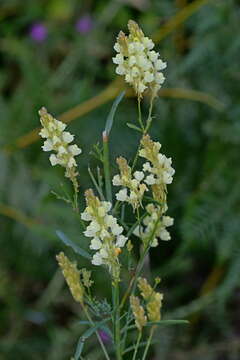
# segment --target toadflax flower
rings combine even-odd
[[[71,179],[73,184],[76,191],[78,186],[76,178],[78,174],[76,170],[77,169],[77,165],[75,160],[75,156],[80,155],[82,151],[77,145],[73,144],[70,145],[74,138],[74,136],[65,130],[66,124],[60,121],[55,119],[52,115],[47,112],[46,108],[43,107],[39,110],[40,120],[43,128],[41,130],[39,134],[41,137],[46,139],[42,147],[43,151],[54,151],[55,153],[51,154],[49,158],[52,166],[54,166],[58,164],[62,166],[66,169],[65,174],[66,177]]]
[[[131,168],[128,165],[126,159],[122,157],[118,157],[116,161],[119,167],[120,174],[114,176],[112,181],[114,186],[120,186],[124,187],[116,194],[116,199],[123,202],[125,201],[131,204],[135,210],[137,208],[141,205],[142,199],[144,194],[148,187],[143,183],[141,183],[144,177],[144,173],[141,171],[135,171],[132,178]]]
[[[138,287],[141,292],[141,296],[142,296],[146,303],[147,312],[148,320],[152,322],[156,322],[161,320],[161,311],[163,296],[163,294],[155,291],[148,283],[146,279],[144,278],[139,277],[138,280]]]
[[[139,331],[141,332],[143,327],[145,326],[147,322],[147,318],[145,314],[144,308],[140,305],[140,301],[139,298],[133,295],[131,295],[130,298],[130,303],[133,314],[135,320],[135,324]]]
[[[120,266],[118,256],[121,252],[121,248],[125,245],[127,238],[122,234],[123,230],[122,226],[118,225],[116,218],[109,214],[111,207],[111,203],[104,201],[100,201],[98,197],[94,195],[93,191],[90,189],[85,192],[85,195],[87,206],[81,216],[82,220],[86,221],[90,221],[90,223],[87,227],[84,233],[86,237],[92,238],[90,248],[91,249],[96,251],[92,259],[92,263],[97,266],[102,264],[107,265],[112,276],[115,281],[119,281],[119,274]]]
[[[78,302],[83,303],[84,289],[84,287],[80,280],[80,270],[78,270],[76,264],[72,263],[64,254],[62,251],[60,254],[56,256],[58,263],[62,270],[63,275],[68,285],[74,299]]]
[[[162,215],[162,211],[160,207],[151,203],[146,206],[146,211],[148,215],[143,219],[143,226],[138,226],[133,233],[137,236],[141,237],[142,240],[145,246],[149,245],[152,247],[156,247],[158,244],[158,238],[162,240],[167,241],[171,239],[170,233],[168,232],[166,228],[173,225],[174,219],[168,216]],[[151,244],[148,245],[149,239],[151,239]],[[150,238],[154,232],[153,239]]]
[[[172,162],[171,158],[168,158],[164,155],[160,153],[161,143],[152,141],[149,135],[144,135],[141,141],[142,148],[139,152],[139,156],[140,156],[148,160],[148,162],[144,163],[143,167],[143,171],[148,172],[149,174],[145,181],[148,185],[155,185],[153,184],[165,186],[172,183],[173,177],[175,170],[171,167]]]
[[[153,98],[157,95],[157,93],[165,79],[162,70],[166,68],[166,62],[163,62],[159,57],[159,53],[153,50],[154,44],[150,38],[146,37],[141,29],[136,22],[130,20],[128,23],[129,35],[127,36],[121,31],[118,36],[114,48],[117,54],[113,59],[113,63],[117,65],[116,73],[125,77],[125,81],[131,85],[132,85],[139,98],[141,98],[144,91],[148,89],[150,90]]]
[[[166,193],[167,195],[167,185],[172,182],[175,171],[171,166],[172,162],[171,159],[160,153],[161,143],[152,141],[149,135],[144,135],[141,141],[142,149],[139,151],[139,155],[147,160],[143,165],[143,171],[145,175],[145,183],[151,187],[155,204],[150,203],[146,207],[147,216],[143,219],[143,226],[139,225],[134,232],[135,235],[141,237],[145,246],[158,246],[158,238],[166,241],[171,239],[170,235],[166,228],[173,225],[173,220],[171,217],[163,215],[167,210]]]

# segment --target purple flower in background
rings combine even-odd
[[[104,344],[105,343],[109,343],[111,340],[110,335],[109,337],[108,333],[103,330],[100,330],[99,333],[100,337]]]
[[[78,19],[78,21],[76,23],[75,27],[78,32],[84,34],[85,34],[92,30],[93,26],[93,21],[90,15],[85,15]]]
[[[44,23],[37,22],[39,23],[34,23],[31,27],[29,33],[30,37],[35,41],[40,43],[41,42],[42,42],[46,39],[48,31],[45,25],[42,24]]]

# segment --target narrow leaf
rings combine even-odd
[[[133,124],[129,123],[125,124],[130,128],[138,131],[142,133],[142,129]]]
[[[154,322],[149,322],[144,326],[151,326],[155,325],[159,326],[164,325],[162,326],[170,325],[174,325],[189,324],[189,321],[185,320],[160,320],[162,321]],[[130,330],[136,329],[136,325],[131,325],[126,328],[123,328],[125,332],[125,329]]]
[[[88,172],[93,183],[102,201],[104,201],[104,196],[102,192],[102,190],[99,186],[92,172],[90,167],[88,167]]]
[[[162,321],[153,322],[149,322],[145,325],[148,326],[159,325],[157,326],[165,325],[174,325],[189,324],[189,321],[187,320],[160,320]]]
[[[98,322],[94,322],[94,326],[93,327],[91,322],[87,321],[80,321],[77,323],[82,324],[86,324],[91,325],[91,326],[92,327],[87,330],[86,331],[83,335],[84,337],[88,337],[99,328],[103,327],[104,324],[110,320],[111,320],[111,317],[109,317],[103,320]]]
[[[117,108],[119,104],[123,98],[125,94],[125,91],[122,91],[117,97],[114,102],[111,109],[106,121],[105,129],[105,133],[106,132],[108,136],[110,132],[112,127],[115,113]]]
[[[78,360],[81,356],[83,350],[85,339],[82,337],[80,337],[80,338],[77,345],[76,351],[74,356],[74,360]]]
[[[83,321],[78,321],[78,324],[85,325],[91,325],[91,322],[86,320],[81,320]]]
[[[130,352],[131,351],[135,350],[136,345],[135,344],[127,348],[123,351],[123,355],[125,355],[125,354]],[[146,346],[148,342],[146,341],[142,342],[140,342],[139,347],[139,348],[142,347]],[[155,344],[160,342],[156,340],[152,340],[151,343],[151,344]]]
[[[57,235],[60,239],[65,245],[70,247],[78,254],[85,258],[89,259],[93,258],[92,257],[88,252],[81,248],[69,239],[62,231],[58,230],[56,232]]]
[[[80,338],[78,342],[78,343],[74,357],[74,360],[78,360],[80,357],[82,353],[85,341],[94,333],[98,330],[96,329],[103,327],[104,323],[106,323],[111,318],[106,318],[108,319],[104,319],[104,320],[94,324],[96,325],[94,326],[93,326],[84,332],[82,336]],[[85,321],[81,321],[78,323],[82,323]],[[88,323],[87,321],[86,323]]]

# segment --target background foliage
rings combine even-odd
[[[138,21],[148,35],[153,34],[162,57],[168,61],[165,88],[155,107],[155,117],[152,136],[160,141],[167,156],[171,156],[176,170],[175,180],[170,190],[169,214],[176,219],[171,242],[162,244],[151,253],[152,272],[163,277],[162,288],[165,294],[164,311],[166,319],[171,316],[192,320],[189,327],[160,330],[156,339],[161,342],[155,345],[155,359],[168,360],[194,359],[229,360],[239,359],[240,288],[239,284],[240,262],[240,224],[239,157],[240,131],[239,114],[240,79],[239,64],[240,46],[239,23],[240,8],[237,0],[194,1],[176,0],[77,1],[73,0],[27,1],[11,0],[0,3],[0,52],[0,113],[1,121],[0,144],[1,148],[0,199],[1,252],[0,257],[0,359],[36,359],[59,360],[69,358],[84,328],[77,323],[82,314],[71,298],[57,269],[55,254],[64,247],[55,234],[56,229],[64,231],[72,240],[85,246],[77,220],[67,206],[56,199],[50,190],[61,191],[62,186],[67,189],[69,184],[64,182],[61,169],[51,168],[46,155],[42,153],[39,142],[32,130],[39,126],[37,111],[44,104],[54,115],[64,114],[62,118],[67,121],[75,120],[68,126],[87,155],[99,140],[112,99],[120,90],[122,83],[113,84],[113,90],[103,91],[116,78],[111,60],[113,43],[119,29],[125,29],[129,18]],[[130,157],[135,151],[137,136],[125,123],[136,117],[136,101],[130,97],[121,102],[111,136],[111,157],[121,154]],[[83,190],[90,186],[87,168],[96,164],[94,157],[89,161],[85,155],[78,164]],[[94,269],[95,287],[100,296],[108,296],[109,289],[105,289],[104,278]],[[39,22],[45,27],[46,35],[41,41],[32,35],[33,27]],[[87,350],[89,359],[96,359],[99,355],[93,339]],[[87,16],[88,25],[82,30],[75,24]],[[79,104],[72,112],[66,112]]]

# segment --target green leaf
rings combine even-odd
[[[153,322],[149,322],[145,325],[148,326],[159,325],[157,326],[165,325],[174,325],[189,324],[189,321],[187,320],[160,320],[162,321]]]
[[[189,321],[185,320],[160,320],[162,321],[154,322],[149,322],[144,326],[152,326],[156,325],[159,326],[164,325],[162,326],[174,325],[189,324]],[[124,328],[124,332],[125,330],[131,330],[136,329],[136,325],[131,325],[126,328]]]
[[[135,344],[125,349],[122,354],[124,355],[134,350],[135,350],[136,345]],[[146,341],[142,342],[140,342],[139,347],[139,348],[144,347],[146,346],[148,342]],[[161,342],[158,340],[152,340],[151,343],[152,345]]]
[[[104,198],[104,196],[102,190],[99,186],[92,172],[90,167],[88,167],[88,172],[93,183],[102,201],[106,200]]]
[[[113,121],[116,110],[119,104],[123,98],[125,94],[125,91],[122,91],[117,97],[114,102],[111,109],[106,121],[105,129],[105,133],[106,132],[108,136],[110,132],[113,124]]]
[[[91,325],[91,322],[86,320],[81,320],[83,321],[78,321],[78,324],[85,325]]]
[[[142,129],[133,124],[129,123],[125,124],[130,128],[138,131],[142,133]]]
[[[79,339],[75,353],[74,358],[74,360],[78,360],[80,357],[82,353],[85,341],[94,333],[100,328],[104,328],[105,332],[107,328],[107,332],[112,335],[109,329],[104,326],[105,323],[111,319],[112,318],[108,318],[96,323],[94,323],[96,324],[84,332],[82,336]],[[83,324],[91,324],[87,321],[81,321],[78,323]]]
[[[85,339],[84,339],[81,337],[78,342],[74,357],[74,360],[78,360],[80,357],[82,353],[84,345]]]
[[[70,240],[62,231],[58,230],[56,232],[57,235],[63,243],[67,246],[71,247],[75,252],[83,257],[88,259],[92,259],[92,257],[88,252],[81,248]]]
[[[141,222],[148,214],[146,211],[140,218],[138,221],[136,221],[128,231],[127,233],[127,237],[130,237],[133,233],[135,229],[139,224],[139,222]]]

